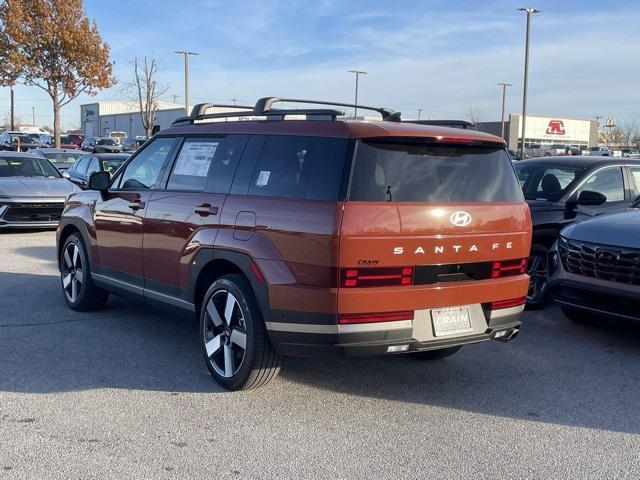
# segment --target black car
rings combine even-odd
[[[88,137],[81,143],[81,149],[93,153],[118,153],[122,152],[122,146],[117,143],[114,139],[110,138],[100,138]]]
[[[62,175],[76,185],[84,189],[88,186],[88,178],[92,173],[100,171],[106,171],[113,175],[117,170],[131,155],[125,153],[117,154],[110,154],[85,154],[80,158],[68,169]]]
[[[640,161],[621,158],[586,156],[565,156],[529,159],[516,162],[514,167],[531,211],[533,224],[533,239],[528,268],[531,280],[527,303],[530,308],[540,308],[543,304],[543,288],[548,275],[547,256],[549,249],[556,240],[561,229],[571,223],[606,213],[618,212],[628,208],[640,191]]]
[[[26,152],[31,149],[39,146],[38,142],[30,134],[15,132],[2,132],[0,135],[0,150],[5,151],[19,151]]]
[[[73,165],[81,156],[86,155],[86,153],[76,149],[67,149],[45,148],[36,148],[29,151],[31,154],[40,156],[47,159],[61,172],[63,172]]]
[[[549,267],[551,275],[544,290],[553,300],[559,304],[567,317],[574,321],[582,323],[590,323],[603,317],[640,320],[640,207],[640,199],[634,207],[626,211],[600,217],[571,225],[563,230],[557,243],[552,248],[549,258]]]

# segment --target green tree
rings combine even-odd
[[[112,74],[113,63],[109,58],[109,46],[102,41],[96,23],[89,21],[84,12],[82,0],[4,0],[0,5],[0,80],[5,86],[15,81],[31,86],[35,86],[47,92],[53,102],[55,147],[60,146],[60,109],[83,93],[95,95],[99,89],[108,88],[114,85],[116,81]]]

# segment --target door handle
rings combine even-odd
[[[195,213],[201,216],[217,215],[218,211],[218,207],[213,206],[207,203],[203,204],[195,207]]]
[[[129,208],[135,211],[138,210],[143,209],[145,206],[145,202],[140,201],[142,200],[137,200],[129,203]]]

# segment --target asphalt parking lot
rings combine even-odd
[[[60,290],[54,256],[54,232],[0,234],[0,478],[174,478],[179,477],[292,478],[639,478],[640,466],[640,326],[632,325],[579,326],[567,321],[554,306],[542,312],[526,312],[520,337],[509,345],[493,342],[467,347],[451,358],[431,363],[400,356],[324,360],[286,359],[280,377],[264,389],[247,393],[224,393],[210,377],[198,349],[195,323],[170,317],[112,297],[106,310],[96,313],[76,313],[66,308]]]

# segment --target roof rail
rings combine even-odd
[[[265,117],[272,120],[284,120],[287,115],[304,115],[307,120],[334,120],[339,116],[344,116],[345,112],[335,109],[273,109],[273,105],[280,102],[349,107],[378,112],[385,121],[401,122],[400,113],[391,109],[344,103],[314,100],[279,98],[281,97],[265,97],[258,100],[254,106],[228,105],[205,103],[195,105],[190,115],[178,118],[171,124],[175,126],[189,125],[199,120],[239,117]],[[215,113],[205,113],[208,109],[216,107],[234,109],[230,111]]]
[[[383,120],[399,121],[399,112],[395,112],[394,110],[382,107],[375,107],[346,103],[315,100],[272,97],[265,97],[257,100],[254,110],[256,115],[268,115],[268,112],[274,110],[272,108],[273,104],[282,102],[310,104],[356,108],[364,110],[368,110],[377,112],[381,115]],[[295,114],[296,110],[288,110]]]
[[[466,129],[471,128],[475,126],[475,124],[471,122],[463,120],[403,120],[404,123],[413,123],[417,124],[426,125],[438,126],[459,128]]]
[[[253,116],[253,106],[223,104],[201,103],[193,107],[190,115],[178,118],[172,122],[172,126],[179,126],[192,124],[198,120],[246,116]],[[236,110],[211,114],[207,114],[206,111],[211,108],[223,108],[236,109]]]

